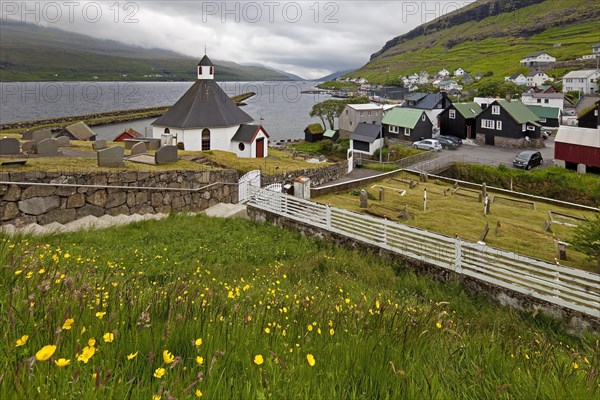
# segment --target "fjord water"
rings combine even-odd
[[[191,86],[194,82],[1,82],[0,87],[0,123],[81,115],[131,109],[166,106],[174,104]],[[300,92],[313,89],[314,82],[224,82],[219,84],[229,96],[255,91],[255,96],[246,100],[243,110],[255,119],[256,123],[262,123],[273,140],[304,138],[303,130],[309,123],[320,122],[318,118],[309,118],[309,112],[314,104],[327,98],[326,94],[304,94]],[[113,139],[117,134],[130,127],[142,133],[151,132],[150,125],[156,118],[152,118],[92,127],[100,139]]]

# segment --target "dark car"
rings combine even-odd
[[[462,145],[463,143],[462,139],[459,138],[455,136],[449,135],[440,135],[438,139],[439,141],[439,138],[444,138],[451,141],[455,142],[458,146]]]
[[[513,166],[517,168],[521,168],[529,170],[536,166],[543,164],[543,159],[541,153],[538,151],[530,150],[526,150],[518,154],[513,161]]]
[[[456,149],[460,146],[459,145],[458,143],[443,136],[439,136],[437,139],[442,146],[443,149]]]

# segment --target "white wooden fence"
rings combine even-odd
[[[250,188],[260,188],[261,184],[261,170],[254,170],[249,172],[244,175],[239,179],[238,192],[238,202],[241,203],[246,202],[250,193]]]
[[[427,263],[538,299],[600,318],[600,275],[562,266],[479,244],[469,242],[401,224],[329,206],[258,188],[251,188],[248,205],[306,224],[317,227]]]

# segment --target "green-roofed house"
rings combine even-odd
[[[454,103],[440,114],[438,118],[441,135],[450,135],[458,137],[462,139],[475,139],[476,125],[476,118],[482,110],[478,103],[472,102],[466,103]]]
[[[433,125],[431,121],[424,110],[415,108],[395,107],[386,113],[382,121],[384,134],[384,137],[409,141],[413,142],[423,139],[432,138],[432,131]]]
[[[323,133],[323,140],[331,140],[332,142],[336,142],[339,138],[339,131],[328,129]]]
[[[532,112],[538,116],[540,124],[545,127],[554,127],[558,128],[560,124],[560,109],[553,107],[546,107],[535,105],[526,105]]]
[[[481,112],[476,118],[476,143],[481,144],[494,145],[502,147],[522,148],[533,147],[537,148],[543,146],[543,141],[541,137],[541,126],[539,117],[528,108],[519,100],[508,101],[508,100],[501,99],[494,101]]]

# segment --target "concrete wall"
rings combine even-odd
[[[130,171],[101,173],[64,174],[51,172],[0,172],[0,225],[9,224],[20,227],[33,223],[44,225],[54,222],[65,223],[90,215],[94,216],[127,214],[166,213],[173,211],[201,211],[218,203],[236,203],[238,198],[237,177],[236,170],[216,170],[212,171],[177,171],[143,172]],[[215,185],[202,189],[211,184]]]
[[[352,248],[357,248],[384,256],[402,260],[403,265],[419,273],[431,276],[441,281],[454,280],[459,280],[465,288],[486,297],[493,302],[528,312],[540,312],[555,318],[562,319],[569,325],[570,332],[580,334],[586,330],[600,332],[600,320],[579,312],[565,308],[507,289],[495,286],[468,276],[457,274],[452,271],[406,257],[390,251],[374,246],[306,224],[301,223],[248,205],[248,215],[251,220],[258,222],[266,222],[280,227],[298,231],[308,236],[318,236],[328,242]]]

